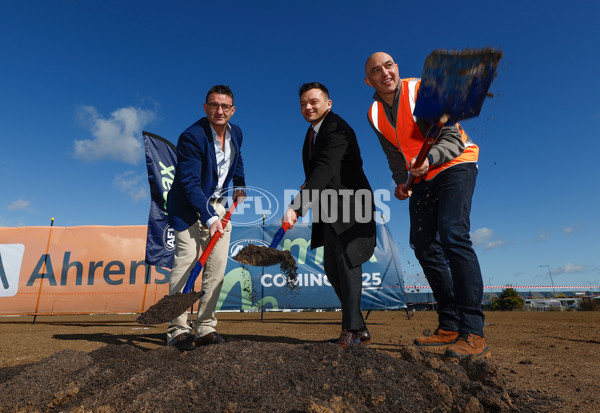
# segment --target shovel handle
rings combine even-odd
[[[270,244],[269,248],[276,248],[283,237],[286,231],[289,229],[290,225],[288,222],[284,222],[277,232],[274,237],[271,244]]]
[[[434,125],[433,123],[427,133],[425,140],[417,156],[415,163],[413,167],[419,168],[424,162],[432,147],[436,143],[440,136],[442,129],[449,120],[449,115],[442,115],[438,121]],[[404,186],[404,192],[407,193],[410,187],[414,183],[415,177],[408,170],[408,177],[406,182]]]
[[[188,293],[193,291],[193,287],[197,278],[206,262],[211,252],[221,235],[222,234],[218,231],[213,234],[210,240],[191,272],[186,283],[184,288],[183,293]],[[223,228],[227,225],[233,212],[237,205],[237,202],[234,201],[224,217],[221,221]]]

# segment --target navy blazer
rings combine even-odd
[[[186,229],[199,220],[204,223],[212,217],[217,215],[209,200],[215,193],[218,183],[218,176],[214,141],[209,121],[204,117],[189,127],[180,135],[177,145],[177,163],[175,177],[167,199],[167,209],[169,225],[179,232]],[[227,189],[232,180],[234,187],[245,187],[245,181],[243,161],[241,150],[243,136],[240,128],[236,125],[230,123],[231,129],[231,141],[235,150],[235,155],[232,160],[229,172],[223,185],[223,190]]]

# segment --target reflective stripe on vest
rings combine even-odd
[[[368,113],[369,119],[374,127],[404,156],[406,166],[408,170],[410,160],[417,156],[425,140],[416,122],[413,112],[420,83],[420,79],[414,78],[402,79],[399,104],[396,119],[396,128],[388,121],[382,102],[374,101]],[[470,139],[458,122],[457,124],[466,149],[457,157],[441,165],[430,168],[428,173],[424,176],[425,180],[431,180],[441,171],[459,163],[468,162],[477,162],[479,149]]]

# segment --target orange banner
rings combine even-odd
[[[30,227],[0,228],[0,315],[132,313],[142,312],[168,293],[169,269],[144,265],[147,226],[104,226],[50,227]]]

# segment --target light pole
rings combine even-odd
[[[552,284],[554,297],[556,297],[556,292],[555,290],[553,281],[552,276],[549,265],[540,265],[540,267],[547,267],[551,281]]]

